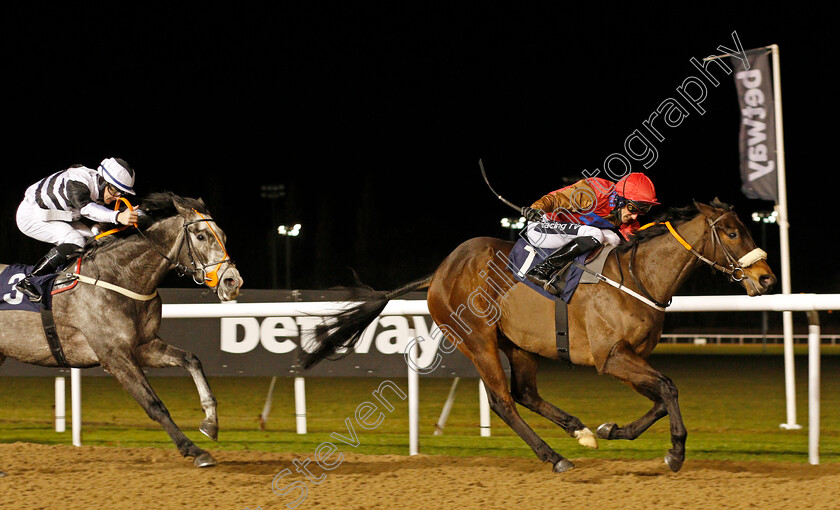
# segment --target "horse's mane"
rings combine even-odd
[[[208,215],[210,214],[202,200],[179,196],[169,191],[151,193],[143,198],[140,203],[139,208],[144,212],[146,217],[145,222],[152,224],[157,221],[171,217],[178,214],[176,204],[189,209],[194,209],[203,214]]]
[[[102,246],[136,234],[140,231],[144,231],[159,221],[175,216],[179,214],[176,204],[182,207],[195,210],[202,214],[209,216],[209,211],[201,199],[182,197],[168,191],[151,193],[141,199],[138,207],[143,213],[138,218],[137,228],[129,228],[117,233],[101,238],[95,242],[95,246]]]
[[[675,226],[695,218],[700,212],[696,205],[692,204],[684,207],[677,207],[671,208],[659,214],[651,222],[655,224],[645,229],[636,231],[629,239],[625,240],[616,249],[620,252],[628,251],[634,245],[659,236],[669,231],[665,225],[659,224],[668,221]],[[732,206],[721,202],[716,198],[710,205],[713,207],[727,211],[733,210]]]

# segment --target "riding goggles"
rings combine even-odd
[[[113,197],[118,198],[122,197],[124,195],[123,191],[120,190],[114,186],[110,184],[107,184],[106,186],[109,192]]]
[[[626,207],[629,213],[634,214],[645,214],[649,212],[653,205],[644,203],[636,202],[628,199]]]

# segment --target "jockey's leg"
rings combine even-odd
[[[573,239],[564,246],[558,249],[550,255],[542,262],[538,264],[526,273],[526,277],[531,281],[541,286],[548,292],[555,293],[555,288],[551,285],[553,275],[580,255],[600,247],[602,243],[593,236],[581,236]]]
[[[81,252],[82,248],[75,244],[69,243],[64,243],[54,247],[34,265],[32,271],[14,287],[20,292],[27,295],[32,302],[36,303],[41,301],[42,297],[37,288],[32,284],[31,279],[33,277],[49,275],[55,271],[71,258]]]
[[[535,247],[552,252],[542,261],[525,274],[531,281],[541,286],[550,293],[556,293],[553,284],[553,278],[558,272],[579,255],[598,248],[603,244],[611,242],[605,235],[605,231],[593,226],[571,223],[548,221],[529,223],[526,230],[527,240]]]
[[[533,247],[538,248],[543,256],[543,261],[530,269],[526,275],[531,281],[552,292],[551,286],[548,284],[558,268],[554,267],[548,260],[558,253],[572,241],[580,235],[579,230],[583,227],[579,224],[551,221],[542,221],[538,222],[529,222],[525,230],[525,238]]]

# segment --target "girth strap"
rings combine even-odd
[[[568,313],[568,308],[566,302],[559,298],[555,300],[555,328],[557,351],[560,358],[570,362],[569,346]]]
[[[41,308],[41,316],[43,328],[52,354],[57,363],[61,367],[68,368],[70,367],[64,355],[63,350],[60,344],[55,323],[54,320],[52,310]]]

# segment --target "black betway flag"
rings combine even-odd
[[[739,139],[740,155],[740,172],[742,180],[742,190],[748,198],[778,201],[777,178],[777,161],[775,131],[775,115],[771,66],[768,56],[771,50],[764,48],[745,51],[749,66],[746,70],[740,63],[735,64],[743,70],[735,73],[735,79],[741,113],[741,123]]]

